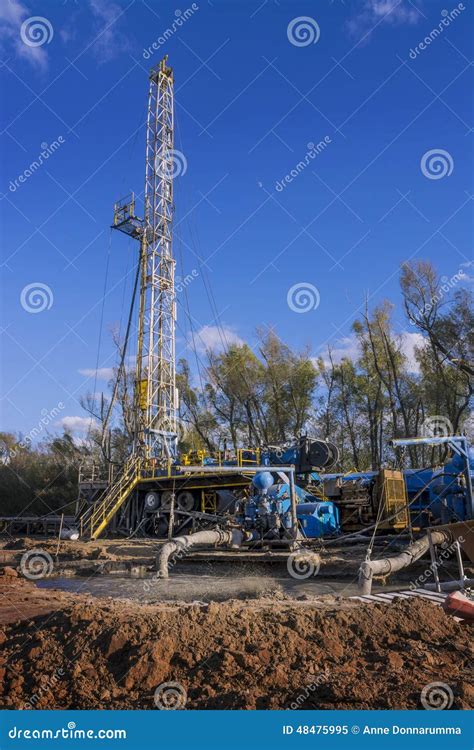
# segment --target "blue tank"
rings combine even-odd
[[[253,478],[252,483],[255,488],[261,491],[268,490],[274,483],[273,477],[271,473],[266,471],[257,473]]]

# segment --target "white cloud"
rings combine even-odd
[[[426,340],[423,335],[417,332],[402,331],[399,335],[400,347],[402,352],[406,358],[406,365],[409,372],[418,374],[420,370],[415,354],[415,348],[423,348],[426,344]],[[335,346],[331,346],[332,359],[335,364],[339,364],[344,359],[348,359],[355,362],[360,356],[360,348],[358,340],[354,333],[352,335],[338,339]],[[326,345],[320,350],[319,357],[323,358],[324,363],[328,367],[330,362]]]
[[[415,355],[415,348],[423,348],[426,344],[426,340],[421,333],[415,332],[404,331],[400,334],[401,350],[406,358],[406,364],[409,372],[417,374],[421,371]]]
[[[347,27],[350,33],[356,37],[371,31],[375,26],[380,24],[405,25],[413,25],[419,22],[423,17],[421,13],[417,8],[413,0],[365,0],[360,11],[347,22]]]
[[[474,261],[469,261],[460,264],[461,266],[463,276],[462,281],[466,283],[471,283],[474,281],[474,277],[470,271],[474,269]]]
[[[97,379],[102,380],[108,381],[114,376],[114,372],[113,368],[106,368],[90,369],[86,368],[84,369],[80,369],[79,373],[87,377],[97,377]]]
[[[12,53],[27,60],[33,65],[44,69],[47,65],[48,57],[45,45],[32,46],[27,44],[22,40],[21,31],[23,22],[32,16],[32,14],[27,7],[22,4],[19,0],[3,0],[0,4],[0,50],[2,55]],[[46,25],[40,22],[40,26],[48,36],[50,33]],[[45,19],[46,24],[50,24],[49,19]]]
[[[93,43],[93,48],[96,55],[100,62],[105,62],[109,61],[121,53],[130,50],[130,45],[128,37],[117,29],[116,23],[123,15],[124,8],[117,4],[108,0],[89,0],[91,11],[95,21],[93,30],[95,39]]]
[[[351,335],[337,340],[335,346],[331,346],[331,357],[334,364],[340,364],[343,359],[348,359],[352,361],[357,360],[360,355],[360,347],[356,335]],[[328,353],[328,348],[325,344],[320,350],[318,357],[322,357],[326,367],[330,367],[330,361]],[[316,363],[317,359],[316,357],[314,361]]]
[[[86,433],[89,429],[97,426],[97,422],[92,417],[70,416],[66,416],[59,420],[56,424],[69,432],[82,433]]]
[[[208,350],[220,350],[224,349],[232,344],[236,344],[240,345],[244,343],[234,330],[225,326],[203,326],[196,334],[196,349],[202,353]]]

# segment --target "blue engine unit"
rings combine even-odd
[[[302,503],[297,505],[297,515],[300,527],[304,535],[308,538],[317,538],[330,536],[334,536],[340,533],[339,514],[338,510],[332,501],[314,501]]]
[[[257,492],[247,500],[241,510],[240,520],[246,528],[256,529],[267,538],[278,536],[291,528],[290,499],[290,486],[286,483],[273,484],[272,475],[268,472],[261,472],[254,477],[253,484]],[[314,496],[307,492],[301,487],[295,486],[297,502],[297,514],[300,530],[305,537],[312,539],[337,535],[340,531],[339,513],[335,505],[330,501],[315,501]]]
[[[444,466],[437,468],[409,469],[403,471],[412,520],[415,525],[424,527],[437,522],[442,524],[465,520],[472,518],[464,473],[465,464],[461,456],[455,453]],[[340,488],[350,484],[356,485],[358,490],[367,492],[367,504],[372,504],[373,513],[377,513],[377,508],[374,504],[374,491],[378,475],[374,470],[347,474],[311,474],[314,484],[322,488],[327,496],[343,507],[344,502],[350,502],[352,498]],[[474,447],[469,449],[469,466],[472,484],[474,484]]]

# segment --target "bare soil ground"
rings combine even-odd
[[[316,602],[260,599],[203,604],[165,603],[147,605],[42,589],[8,571],[0,579],[0,645],[0,706],[5,708],[154,709],[154,690],[167,681],[179,683],[187,694],[186,709],[276,709],[280,708],[419,709],[421,689],[431,682],[445,682],[453,692],[453,709],[474,708],[470,669],[474,655],[469,626],[454,620],[428,601],[401,599],[390,605],[359,605],[324,596]]]

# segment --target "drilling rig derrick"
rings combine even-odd
[[[140,292],[134,403],[135,428],[133,453],[145,458],[166,461],[177,457],[177,426],[178,396],[176,386],[175,339],[176,306],[175,295],[175,262],[172,249],[174,123],[173,72],[165,56],[158,66],[150,71],[147,116],[144,204],[144,219],[136,216],[134,194],[116,203],[114,207],[114,221],[112,227],[138,240],[140,244]]]

